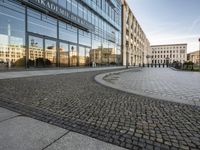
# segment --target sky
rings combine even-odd
[[[188,43],[188,52],[195,51],[199,49],[199,44],[198,40],[200,37],[200,0],[126,0],[133,13],[137,19],[144,32],[152,45],[163,44],[167,44]]]

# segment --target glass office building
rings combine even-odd
[[[60,67],[83,66],[90,66],[94,61],[96,65],[121,65],[122,61],[121,54],[121,0],[0,0],[0,69],[9,68],[17,68],[52,67]]]

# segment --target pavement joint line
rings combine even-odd
[[[56,139],[52,142],[40,150],[45,150],[46,149],[58,141],[69,133],[70,133],[70,131],[66,131],[65,133],[58,138]]]
[[[0,123],[3,123],[4,122],[15,118],[25,116],[23,115],[19,114],[21,115],[14,116],[0,121]],[[3,108],[3,107],[2,106],[2,108]]]

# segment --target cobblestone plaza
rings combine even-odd
[[[143,69],[136,69],[118,74],[113,74],[105,78],[108,83],[113,83],[110,86],[124,91],[133,93],[150,97],[155,98],[177,102],[194,105],[196,105],[200,106],[200,73],[198,72],[189,72],[177,71],[173,70],[170,68],[147,68]]]
[[[156,99],[124,92],[108,87],[100,85],[94,81],[94,77],[99,74],[110,72],[111,71],[93,71],[95,72],[76,73],[44,76],[21,78],[0,80],[1,85],[0,94],[1,99],[0,106],[15,111],[19,113],[66,129],[72,131],[98,139],[102,141],[110,143],[129,149],[200,149],[200,110],[199,106],[190,105]],[[132,74],[137,74],[137,69],[133,69]],[[170,72],[167,68],[166,72]],[[149,78],[147,74],[145,78]],[[153,73],[157,72],[152,70]]]

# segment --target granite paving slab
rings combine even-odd
[[[1,122],[8,119],[18,116],[19,114],[12,111],[10,111],[6,109],[0,107],[0,122]]]
[[[100,141],[90,137],[75,133],[71,132],[70,132],[62,138],[54,143],[54,144],[50,146],[46,149],[44,150],[126,150],[126,149],[110,144],[103,142]]]
[[[67,130],[42,122],[26,117],[24,117],[20,116],[0,123],[0,150],[41,150],[45,147],[53,142],[64,134],[68,132]]]

